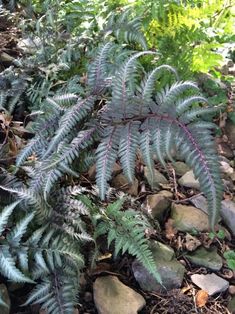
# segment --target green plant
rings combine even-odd
[[[149,247],[149,241],[145,238],[145,234],[146,230],[152,228],[148,221],[144,215],[131,209],[123,211],[124,212],[120,211],[124,202],[124,199],[120,199],[113,204],[110,204],[103,212],[95,217],[95,231],[94,235],[95,239],[102,235],[107,235],[108,246],[110,246],[113,241],[115,242],[115,253],[114,251],[115,258],[119,253],[121,251],[123,255],[126,251],[130,254],[136,257],[157,280],[157,281],[161,282],[161,278],[157,271],[155,262],[151,251]]]
[[[229,251],[224,252],[224,254],[223,254],[225,259],[226,259],[227,264],[230,269],[235,270],[235,251],[231,250],[227,250]]]
[[[230,46],[234,41],[233,21],[234,19],[234,7],[231,0],[226,1],[222,0],[202,1],[198,0],[192,1],[171,1],[167,0],[151,1],[141,0],[132,2],[128,0],[124,0],[118,5],[124,5],[131,6],[137,15],[143,16],[143,32],[145,33],[147,40],[149,46],[158,50],[162,55],[161,62],[171,65],[177,68],[181,76],[185,79],[191,78],[194,73],[202,72],[206,74],[209,70],[217,76],[220,74],[216,71],[216,67],[220,65],[223,60],[223,56],[219,53],[218,49],[223,47],[224,43],[230,43]],[[113,0],[108,1],[113,3]]]

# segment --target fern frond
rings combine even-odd
[[[136,256],[137,260],[144,265],[149,272],[154,276],[157,281],[161,283],[161,279],[156,267],[152,253],[149,247],[148,241],[145,237],[145,230],[150,227],[147,221],[138,213],[132,210],[120,211],[122,207],[124,200],[120,199],[107,207],[105,211],[105,215],[107,218],[103,220],[100,224],[98,223],[96,227],[96,236],[108,232],[108,244],[109,246],[113,240],[115,243],[115,255],[117,255],[121,250],[123,255],[127,251],[130,255]]]
[[[180,121],[184,121],[184,123],[188,123],[193,121],[195,120],[202,115],[210,114],[214,114],[220,112],[222,108],[222,106],[216,106],[212,107],[208,107],[204,108],[202,107],[196,108],[189,110],[183,114],[180,118]]]
[[[1,246],[0,249],[0,272],[6,277],[16,282],[23,282],[34,283],[34,281],[29,278],[22,273],[18,268],[16,268],[14,259],[9,251],[9,248],[6,246]]]
[[[105,130],[107,135],[99,145],[96,151],[97,159],[97,163],[96,167],[97,171],[96,179],[97,185],[99,189],[99,193],[102,200],[105,198],[105,194],[108,186],[107,181],[110,180],[113,166],[116,160],[118,152],[118,146],[120,139],[120,128],[118,127],[112,127]]]
[[[140,122],[136,121],[132,122],[130,122],[126,124],[124,128],[121,131],[120,137],[119,152],[120,159],[124,173],[130,182],[133,182],[134,178],[134,171],[135,165],[136,151],[138,146],[139,136],[139,128]]]
[[[157,102],[165,108],[173,104],[177,99],[183,92],[191,89],[194,90],[199,90],[198,86],[193,82],[189,81],[184,81],[186,82],[176,82],[169,87],[167,87],[159,93],[157,95]]]
[[[53,98],[53,100],[57,102],[57,104],[58,104],[64,108],[65,108],[74,104],[75,100],[77,100],[78,96],[76,94],[70,93],[65,93],[67,94],[59,95],[55,95]]]
[[[181,99],[177,104],[176,102],[176,111],[178,115],[180,115],[189,108],[190,108],[192,104],[196,102],[196,103],[200,102],[201,103],[208,103],[208,100],[205,98],[201,96],[190,96],[192,97],[188,97],[184,100]]]
[[[117,112],[121,110],[121,114],[125,120],[128,116],[127,108],[128,102],[130,97],[134,95],[134,92],[127,85],[131,77],[132,85],[136,78],[137,66],[137,59],[142,56],[147,54],[151,54],[153,55],[157,53],[150,51],[142,51],[144,52],[140,52],[136,53],[128,59],[117,73],[114,83],[112,93],[112,103]]]
[[[150,173],[150,182],[152,182],[153,184],[154,176],[154,165],[153,156],[152,137],[152,132],[153,126],[151,122],[151,119],[146,119],[144,123],[141,125],[140,142],[140,148],[141,152],[144,162],[148,168]]]
[[[108,42],[105,44],[99,49],[95,60],[91,65],[88,70],[88,85],[90,88],[92,92],[91,93],[96,95],[100,93],[105,86],[105,80],[107,76],[107,58],[114,46],[113,42]]]
[[[153,70],[147,76],[142,82],[141,84],[142,88],[142,99],[148,103],[150,102],[153,96],[153,94],[155,90],[155,85],[158,74],[162,72],[162,70],[167,70],[171,72],[175,75],[176,79],[178,79],[178,75],[175,69],[172,67],[168,65],[162,65],[158,67],[157,67]]]
[[[20,220],[7,236],[7,240],[13,245],[18,245],[26,231],[29,223],[30,223],[34,216],[34,213],[29,213],[31,214],[27,214],[21,221]]]
[[[90,96],[85,99],[78,98],[78,100],[76,104],[66,111],[59,122],[59,127],[56,133],[51,142],[48,146],[46,153],[44,154],[44,158],[46,158],[53,150],[59,143],[61,141],[66,137],[69,133],[86,115],[91,109],[93,105],[95,100],[95,96]]]
[[[215,145],[213,138],[208,129],[204,129],[198,128],[195,123],[187,125],[180,123],[181,128],[178,133],[177,138],[176,144],[179,151],[181,155],[185,158],[186,162],[189,166],[193,168],[195,176],[199,181],[201,190],[205,195],[207,199],[208,203],[208,210],[210,225],[212,229],[213,229],[218,220],[218,215],[220,210],[223,187],[220,174],[219,163]]]
[[[123,41],[129,44],[132,43],[138,43],[142,48],[146,50],[147,48],[147,44],[145,38],[142,33],[141,30],[142,26],[142,22],[141,18],[137,17],[133,18],[130,21],[129,18],[131,15],[131,11],[132,10],[128,9],[121,14],[119,18],[116,18],[114,14],[109,17],[105,31],[105,38],[111,34],[114,34],[118,41],[123,42]]]
[[[27,305],[31,303],[36,304],[40,304],[41,308],[46,310],[48,314],[59,314],[72,313],[74,312],[74,308],[77,303],[76,294],[78,291],[78,284],[77,279],[78,275],[75,271],[71,271],[61,268],[57,268],[47,276],[43,280],[41,284],[37,285],[35,289],[30,294],[27,301],[24,305]]]
[[[8,220],[16,206],[22,201],[20,200],[17,201],[5,207],[4,208],[0,214],[0,236],[5,229],[6,223],[7,225]]]

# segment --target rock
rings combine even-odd
[[[147,271],[145,267],[136,260],[132,263],[132,268],[135,278],[143,290],[150,291],[162,292],[167,291],[181,287],[184,276],[185,271],[185,267],[179,262],[175,259],[170,261],[165,262],[167,261],[161,260],[159,256],[156,262],[157,269],[162,281],[162,285],[156,281],[152,275]]]
[[[160,221],[163,219],[165,211],[170,207],[171,202],[170,198],[171,200],[173,198],[173,194],[171,192],[163,190],[157,194],[149,195],[147,197],[147,210],[151,212],[152,216]]]
[[[228,310],[229,310],[231,314],[235,314],[235,296],[229,301],[228,306]]]
[[[173,220],[173,225],[177,230],[185,232],[190,232],[194,231],[205,232],[209,230],[209,226],[208,215],[199,209],[195,207],[178,204],[172,204],[171,217]]]
[[[203,246],[192,253],[185,256],[189,259],[190,263],[191,262],[194,264],[199,266],[203,266],[216,271],[220,270],[222,268],[223,264],[222,258],[217,254],[217,250],[216,249],[208,250],[206,250]]]
[[[144,167],[144,175],[147,180],[147,181],[152,188],[155,189],[159,189],[160,185],[168,184],[168,181],[163,174],[158,171],[159,170],[154,169],[154,177],[152,182],[152,180],[150,172],[148,168],[146,167]]]
[[[197,195],[196,195],[192,198],[190,200],[191,203],[196,207],[201,210],[205,213],[207,213],[207,208],[208,208],[207,204],[207,200],[206,199],[203,195],[199,194]]]
[[[234,171],[234,170],[227,162],[223,161],[221,161],[220,164],[221,164],[221,168],[222,172],[226,174],[230,177],[233,175]]]
[[[180,185],[185,187],[198,189],[198,190],[200,189],[200,185],[198,180],[196,180],[194,174],[192,170],[191,170],[187,172],[178,180],[178,181]]]
[[[122,283],[117,277],[113,276],[105,276],[103,277],[98,277],[95,281],[93,288],[94,296],[94,300],[97,310],[99,314],[135,314],[143,308],[146,304],[144,298],[139,294],[133,290]]]
[[[91,166],[88,171],[88,175],[91,180],[95,180],[96,174],[96,164],[95,164]],[[117,163],[115,163],[113,168],[112,175],[114,175],[114,176],[122,172],[122,170],[121,166]]]
[[[2,301],[7,304],[8,307],[1,305],[0,306],[0,313],[3,314],[9,314],[10,312],[10,307],[11,305],[9,296],[7,288],[5,284],[0,284],[0,293]]]
[[[0,54],[0,58],[1,62],[13,62],[14,58],[8,54],[4,52],[1,52]]]
[[[162,243],[158,241],[151,241],[150,246],[150,248],[152,252],[153,256],[156,260],[156,262],[159,258],[165,261],[170,261],[173,259],[174,255],[174,250],[169,246]]]
[[[223,200],[222,202],[221,215],[223,220],[227,226],[231,231],[234,236],[235,234],[235,204],[233,201],[229,200]]]
[[[231,148],[234,149],[235,149],[235,124],[231,121],[227,121],[226,124],[225,128],[225,132],[229,140]]]
[[[235,295],[235,285],[230,285],[229,288],[229,292],[231,295]]]
[[[132,268],[135,278],[139,284],[141,288],[147,291],[156,291],[161,292],[165,291],[165,287],[168,291],[169,290],[180,287],[182,283],[184,276],[185,271],[185,267],[174,258],[174,251],[169,247],[163,244],[156,241],[151,242],[151,248],[156,265],[162,281],[163,286],[157,282],[157,280],[153,278],[153,276],[149,273],[145,267],[136,260],[132,263]]]
[[[223,142],[222,142],[218,144],[218,150],[219,154],[220,154],[225,157],[228,158],[233,158],[234,155],[232,150],[229,145]]]
[[[129,183],[126,177],[121,173],[114,177],[111,184],[112,184],[112,186],[118,189],[120,189],[127,193],[131,195],[136,196],[138,195],[138,180],[135,178],[133,183]]]
[[[192,282],[203,290],[207,291],[209,295],[212,295],[223,292],[224,291],[229,288],[229,282],[213,273],[212,274],[208,274],[204,275],[196,274],[191,275],[191,278]]]
[[[173,166],[174,169],[176,174],[180,176],[183,176],[186,172],[190,171],[190,169],[184,162],[178,161],[174,163]]]

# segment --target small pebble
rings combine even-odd
[[[86,293],[85,291],[84,299],[86,303],[87,301],[87,303],[92,301],[92,294],[91,293],[87,291]]]
[[[230,285],[228,290],[231,295],[235,295],[235,285]]]
[[[182,259],[178,261],[184,266],[186,266],[187,265],[185,261],[185,260]]]

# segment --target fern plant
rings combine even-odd
[[[102,235],[107,235],[108,246],[110,246],[113,241],[115,242],[115,250],[114,255],[117,256],[120,251],[124,254],[126,252],[136,257],[156,279],[157,281],[161,283],[161,278],[158,273],[150,247],[148,241],[145,237],[145,233],[148,228],[151,228],[151,226],[146,218],[140,213],[130,209],[129,210],[121,211],[123,205],[124,199],[119,199],[114,203],[109,205],[101,214],[96,216],[94,220],[96,226],[95,231],[94,237],[96,238]]]
[[[101,199],[105,198],[113,166],[116,160],[119,158],[124,172],[130,182],[134,179],[135,158],[138,147],[153,177],[154,161],[154,154],[164,167],[166,159],[173,160],[172,150],[176,149],[193,170],[201,185],[201,189],[207,198],[211,229],[215,225],[219,212],[222,193],[222,187],[215,144],[213,138],[214,124],[202,119],[206,114],[215,114],[221,107],[204,107],[207,100],[200,95],[197,85],[191,81],[182,82],[177,80],[171,85],[156,91],[156,82],[160,73],[165,70],[171,71],[175,77],[175,69],[165,65],[157,67],[150,72],[143,75],[143,70],[137,60],[147,54],[153,55],[153,52],[141,52],[135,53],[116,70],[111,78],[108,74],[108,65],[107,58],[112,50],[113,44],[107,42],[101,49],[88,74],[88,84],[86,96],[82,98],[73,94],[58,96],[48,100],[52,108],[47,121],[43,119],[42,124],[36,130],[36,136],[26,147],[18,157],[17,166],[19,166],[34,152],[39,159],[36,165],[40,173],[35,177],[43,191],[45,200],[51,192],[56,181],[66,173],[75,174],[76,169],[71,169],[73,162],[80,156],[82,152],[99,142],[96,152],[97,164],[97,183]],[[103,94],[108,96],[108,101],[102,102],[102,108],[96,113],[93,109]],[[70,107],[66,109],[64,102],[70,103]]]
[[[6,226],[10,227],[10,217],[13,217],[12,213],[21,200],[19,200],[4,208],[0,214],[0,231],[1,235],[0,252],[0,272],[7,278],[15,282],[34,284],[37,280],[42,279],[42,281],[31,293],[26,304],[29,302],[42,304],[42,308],[48,309],[48,313],[73,313],[74,307],[76,303],[76,295],[78,284],[78,280],[79,270],[84,266],[84,261],[79,248],[78,242],[68,244],[68,238],[63,234],[48,228],[49,224],[34,230],[33,232],[29,232],[29,236],[25,236],[28,232],[29,226],[34,217],[35,212],[26,213],[18,222],[14,227],[6,228]]]
[[[221,107],[203,107],[207,100],[200,95],[196,84],[190,81],[182,82],[177,80],[172,85],[156,91],[156,81],[160,73],[165,70],[170,71],[175,75],[175,69],[165,65],[157,67],[150,72],[143,75],[138,59],[147,54],[153,55],[153,52],[141,52],[135,53],[117,69],[111,78],[108,74],[108,65],[107,58],[112,50],[113,43],[106,43],[101,49],[88,74],[87,94],[82,98],[73,94],[58,96],[47,100],[51,107],[48,117],[43,117],[36,128],[36,136],[29,143],[18,157],[16,165],[20,166],[34,152],[38,159],[36,166],[38,173],[35,177],[35,185],[42,188],[45,200],[50,193],[54,183],[66,173],[76,175],[75,170],[70,168],[75,159],[79,158],[82,151],[89,148],[98,141],[100,142],[96,151],[97,163],[97,183],[101,199],[104,199],[114,163],[119,158],[125,174],[130,182],[134,179],[135,158],[138,146],[153,177],[154,155],[165,166],[165,159],[173,160],[172,150],[176,149],[193,170],[201,185],[201,189],[207,198],[211,228],[215,225],[219,211],[222,192],[222,187],[218,163],[218,158],[212,132],[215,126],[211,122],[203,121],[202,116],[218,112]],[[103,94],[110,96],[96,115],[94,107]],[[70,104],[68,108],[64,106],[66,102]]]

